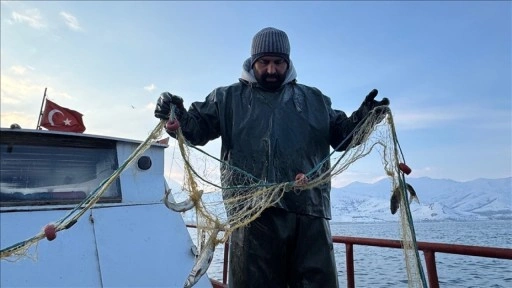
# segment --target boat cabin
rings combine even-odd
[[[12,256],[0,261],[0,287],[28,286],[34,287],[182,287],[194,264],[196,249],[181,215],[166,208],[162,201],[164,193],[168,186],[164,176],[164,150],[168,145],[154,143],[136,159],[109,187],[94,206],[83,214],[73,226],[58,232],[55,240],[43,239],[30,247],[21,257]],[[26,240],[41,232],[46,225],[59,221],[74,211],[80,211],[82,201],[96,191],[106,179],[121,167],[141,142],[132,140],[84,134],[41,130],[0,128],[0,244],[2,251]],[[206,274],[194,287],[213,287]]]

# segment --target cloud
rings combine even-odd
[[[21,104],[27,101],[31,101],[36,99],[36,97],[42,98],[42,94],[45,87],[26,78],[16,78],[8,75],[2,74],[1,77],[1,88],[0,97],[2,101],[2,105],[9,104]]]
[[[480,114],[475,112],[482,108],[475,107],[467,105],[464,107],[446,105],[442,107],[431,106],[427,106],[416,108],[407,108],[407,109],[400,107],[394,110],[393,116],[395,124],[402,129],[412,130],[413,129],[420,129],[434,127],[441,125],[458,125],[461,123],[466,123]]]
[[[27,69],[32,71],[36,68],[34,68],[30,66],[14,65],[9,68],[9,71],[16,75],[24,75],[26,73]]]
[[[16,112],[3,112],[1,116],[1,120],[2,126],[3,128],[8,127],[12,124],[16,123],[17,124],[21,126],[23,128],[31,129],[35,129],[37,125],[37,113],[31,114],[26,113],[18,111]]]
[[[46,26],[38,9],[32,9],[28,10],[24,11],[26,12],[21,13],[14,11],[11,15],[11,19],[10,23],[19,23],[26,24],[33,28],[37,29],[41,29],[46,27]]]
[[[24,66],[15,65],[15,66],[10,67],[10,71],[14,73],[15,74],[19,75],[23,75],[25,73],[26,69]]]
[[[154,91],[156,87],[153,83],[149,85],[144,87],[144,90],[146,90],[150,92]]]
[[[2,73],[0,79],[1,86],[0,93],[1,105],[0,122],[3,127],[9,127],[10,124],[15,123],[19,124],[22,128],[35,128],[37,121],[44,90],[44,86],[24,77],[19,78],[8,75]]]
[[[0,93],[1,105],[0,122],[2,126],[9,125],[13,123],[17,123],[24,127],[31,126],[35,127],[37,123],[37,116],[39,112],[45,89],[47,88],[47,94],[50,99],[55,99],[72,98],[68,93],[57,90],[51,87],[47,87],[42,83],[53,81],[45,77],[39,77],[33,78],[22,75],[10,75],[3,72],[0,77]]]
[[[499,107],[486,107],[482,105],[468,103],[463,106],[457,105],[439,107],[433,106],[427,106],[419,108],[411,108],[405,109],[400,107],[392,111],[395,125],[401,129],[410,130],[437,127],[450,125],[451,126],[465,127],[470,122],[473,128],[492,129],[510,129],[510,110]]]
[[[396,123],[403,128],[412,129],[426,128],[437,125],[441,123],[459,119],[463,117],[462,115],[458,116],[453,113],[450,113],[450,111],[428,111],[424,110],[403,112],[404,113],[399,113],[394,117],[395,123]]]
[[[149,103],[144,107],[146,111],[147,110],[151,110],[155,109],[156,103],[151,102]]]
[[[59,13],[64,19],[65,23],[71,30],[78,31],[82,31],[83,29],[80,25],[76,17],[68,12],[62,11]]]

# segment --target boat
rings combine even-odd
[[[29,286],[34,287],[183,287],[198,254],[188,229],[193,226],[186,223],[181,215],[166,208],[161,199],[169,187],[164,175],[164,151],[169,145],[155,141],[134,159],[131,165],[124,166],[142,142],[128,139],[78,133],[13,128],[0,128],[1,165],[0,182],[0,244],[3,251],[18,251],[0,262],[0,287]],[[447,253],[512,260],[512,249],[418,242],[418,249],[424,252],[429,288],[439,287],[435,257],[435,253]],[[354,274],[354,245],[362,245],[401,249],[402,243],[398,240],[345,237],[334,234],[332,242],[346,246],[347,287],[355,287]],[[223,279],[214,279],[205,275],[193,287],[227,287],[227,276],[229,240],[224,245]],[[98,192],[97,187],[104,185],[106,180],[121,168],[125,169],[109,186],[89,209],[82,208],[88,197]],[[33,240],[35,234],[44,237],[31,246],[16,250]],[[71,219],[81,211],[85,211],[79,218]]]
[[[93,207],[68,228],[57,232],[55,230],[30,248],[21,251],[21,255],[12,255],[0,263],[0,287],[26,286],[31,287],[182,287],[195,261],[196,249],[181,215],[166,208],[162,203],[162,197],[167,188],[167,183],[164,177],[164,150],[168,145],[155,142],[127,167],[102,195]],[[0,241],[2,251],[33,236],[72,211],[107,178],[122,165],[141,143],[140,141],[78,133],[41,130],[1,128]],[[213,283],[203,276],[194,287],[212,287]]]

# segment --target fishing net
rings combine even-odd
[[[184,212],[188,210],[193,211],[198,230],[198,257],[186,283],[185,287],[193,286],[206,271],[213,255],[216,245],[227,242],[233,230],[247,225],[266,209],[274,204],[286,193],[298,193],[302,190],[325,184],[348,169],[353,163],[375,151],[380,154],[383,168],[392,185],[391,191],[398,191],[399,195],[398,200],[402,241],[408,278],[409,287],[427,287],[417,248],[412,216],[410,212],[404,173],[400,167],[405,161],[398,142],[391,111],[387,109],[379,112],[372,111],[359,125],[352,136],[347,148],[344,152],[333,152],[313,169],[297,177],[294,181],[279,183],[268,183],[249,174],[238,168],[229,165],[196,147],[189,145],[178,128],[175,133],[180,155],[172,158],[173,165],[181,166],[183,172],[181,189],[166,192],[163,199],[166,206],[175,211]],[[59,220],[48,225],[55,232],[70,228],[87,210],[91,208],[119,175],[159,137],[166,123],[162,119],[147,138],[112,175],[107,178],[81,203]],[[0,255],[2,260],[20,259],[28,256],[28,249],[46,237],[45,232],[41,231],[32,237],[2,249]],[[172,191],[173,200],[168,197]]]
[[[268,183],[222,161],[196,147],[188,145],[179,128],[175,131],[180,157],[173,156],[173,164],[181,167],[184,172],[181,189],[172,192],[176,202],[193,203],[198,239],[200,253],[211,251],[213,247],[205,247],[207,242],[215,245],[227,242],[233,230],[245,226],[255,219],[267,208],[273,205],[286,193],[298,193],[302,190],[312,188],[326,183],[349,168],[353,163],[375,151],[380,154],[383,168],[392,185],[389,190],[400,193],[398,199],[401,233],[405,262],[407,270],[409,287],[426,287],[426,283],[417,249],[412,217],[410,212],[404,173],[400,168],[405,162],[397,137],[391,111],[387,108],[379,111],[372,111],[365,120],[360,123],[345,152],[333,152],[312,170],[298,176],[294,181],[279,183]],[[210,239],[212,234],[215,235],[215,239]],[[190,216],[190,211],[183,214]]]

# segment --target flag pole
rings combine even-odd
[[[41,123],[41,119],[43,114],[43,106],[45,102],[46,97],[47,87],[45,87],[43,98],[41,105],[40,112],[38,119],[36,130],[41,130],[40,123]]]

